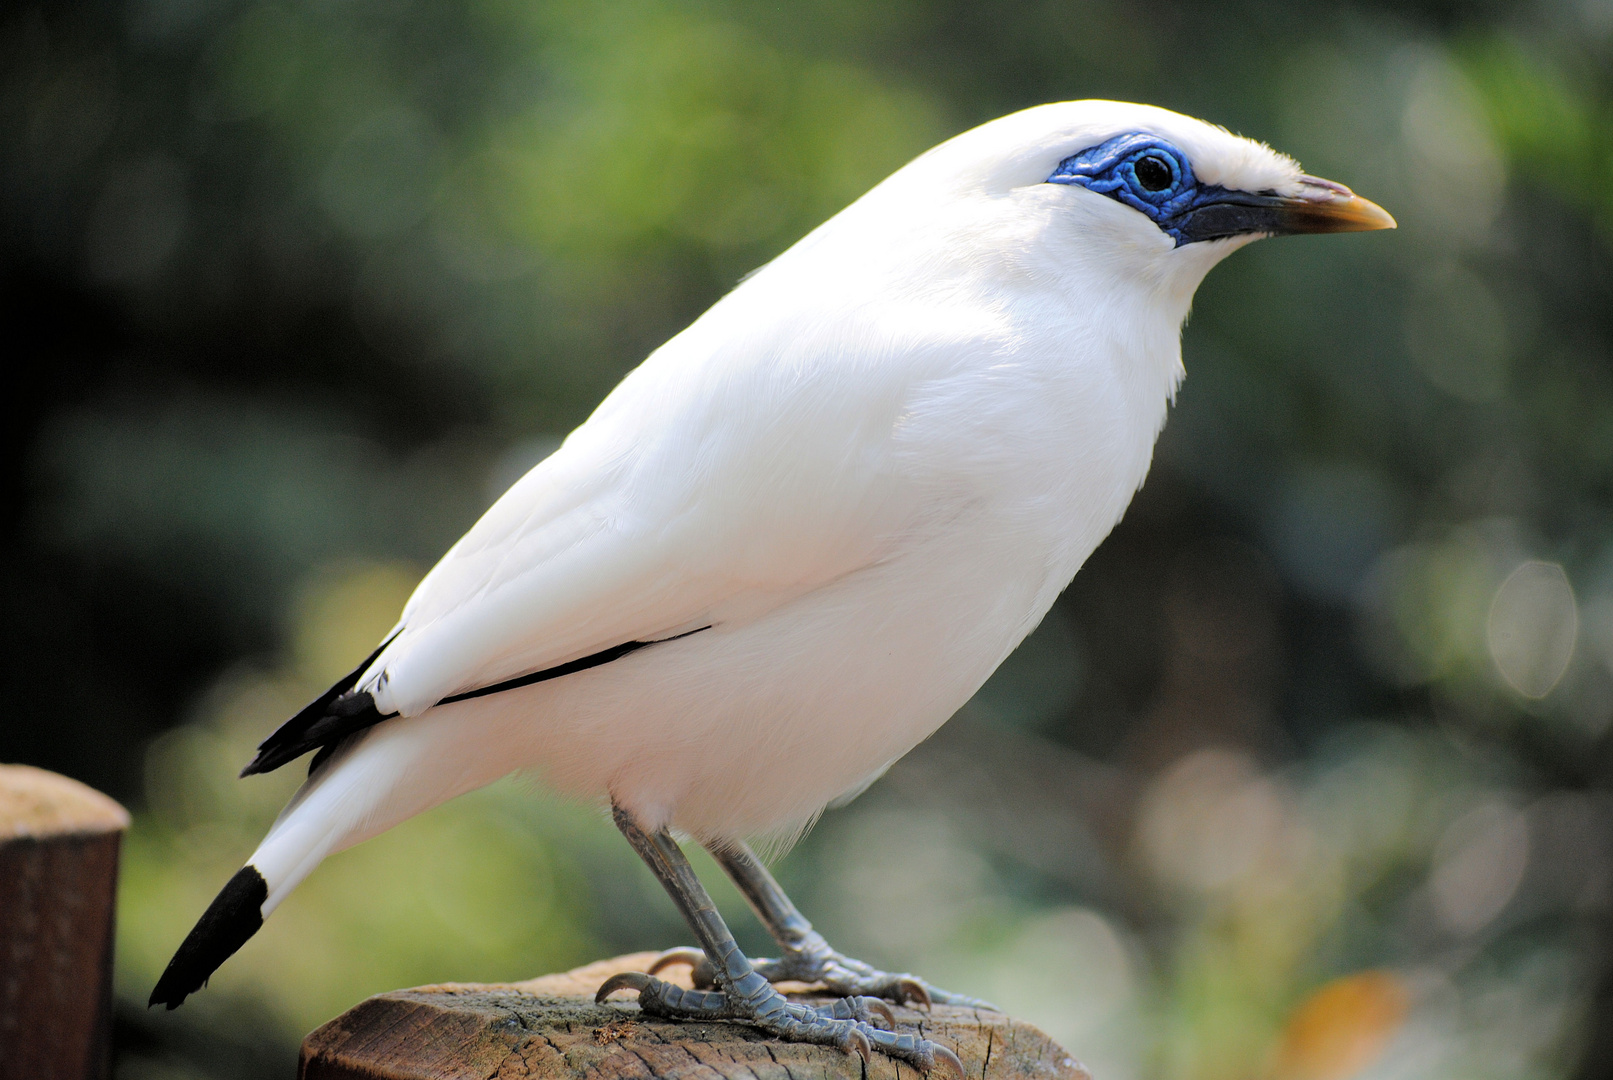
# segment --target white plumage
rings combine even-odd
[[[387,719],[348,739],[316,770],[250,860],[268,882],[265,915],[325,857],[445,800],[521,769],[582,800],[617,803],[651,829],[670,825],[708,841],[793,832],[837,798],[857,791],[949,718],[1030,631],[1119,518],[1142,481],[1182,370],[1178,336],[1196,287],[1213,265],[1260,233],[1179,244],[1141,211],[1082,185],[1045,182],[1067,157],[1128,132],[1156,135],[1183,151],[1200,183],[1310,203],[1365,203],[1302,175],[1293,160],[1216,127],[1154,107],[1089,101],[1040,106],[979,127],[925,153],[752,276],[634,370],[560,449],[511,488],[421,582],[392,639],[357,682]],[[443,699],[630,643],[684,635],[575,674],[449,705]]]

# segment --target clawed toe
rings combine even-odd
[[[649,967],[649,974],[657,974],[666,967],[685,964],[691,968],[691,982],[698,989],[712,989],[715,985],[714,969],[703,951],[697,948],[684,946],[666,950]]]
[[[819,1015],[830,1019],[853,1020],[895,1032],[897,1025],[895,1015],[887,1004],[879,998],[866,996],[852,996],[838,999],[830,1004],[817,1007],[816,1011]]]
[[[865,1065],[870,1064],[872,1060],[872,1045],[866,1034],[858,1026],[850,1026],[841,1040],[841,1048],[849,1052],[854,1051],[860,1055]]]
[[[639,1006],[646,1014],[672,1019],[741,1020],[784,1040],[833,1045],[870,1063],[875,1050],[909,1063],[927,1075],[940,1069],[949,1074],[942,1080],[963,1080],[962,1064],[951,1050],[911,1033],[898,1033],[895,1015],[887,1003],[876,997],[850,996],[819,1007],[788,1001],[764,983],[761,997],[732,997],[726,993],[686,990],[646,972],[622,972],[607,978],[595,994],[595,1002],[602,1004],[617,990],[632,990],[638,995]],[[693,959],[685,953],[677,957],[662,956],[651,967],[655,970]]]
[[[909,1063],[928,1076],[939,1071],[945,1075],[935,1080],[964,1080],[964,1068],[956,1053],[949,1048],[910,1033],[899,1033],[870,1029],[871,1039],[875,1047],[887,1055]]]
[[[692,967],[706,960],[704,952],[697,948],[684,946],[666,950],[651,964],[648,970],[651,975],[657,974],[666,967],[682,964],[686,964]]]
[[[911,974],[885,972],[834,951],[814,932],[777,959],[754,960],[755,969],[771,982],[793,981],[822,984],[831,994],[847,997],[871,996],[927,1011],[937,1004],[997,1010],[986,1001],[942,990]],[[663,957],[666,963],[679,962],[674,949]]]
[[[989,1003],[975,998],[942,990],[915,976],[880,972],[854,960],[847,960],[834,953],[834,960],[816,963],[791,963],[792,958],[782,961],[768,974],[771,979],[791,978],[806,982],[820,982],[832,993],[848,996],[869,995],[928,1012],[936,1004],[1000,1011]]]
[[[984,1000],[940,989],[917,977],[905,974],[897,976],[887,976],[877,989],[870,988],[861,992],[881,995],[900,1004],[928,1011],[936,1004],[986,1010],[996,1012],[1002,1011]]]
[[[965,1076],[964,1068],[960,1059],[953,1051],[944,1046],[931,1043],[931,1052],[937,1066],[943,1067],[951,1074],[952,1080],[964,1080]]]
[[[920,980],[910,977],[901,977],[896,980],[895,991],[897,1004],[914,1004],[928,1012],[933,1006],[933,1001],[928,987]]]
[[[624,972],[609,977],[600,987],[596,993],[595,1004],[603,1004],[611,993],[623,989],[629,989],[641,993],[658,981],[648,974],[639,972]],[[657,969],[652,966],[652,971]]]
[[[716,1020],[745,1017],[732,1009],[726,996],[720,993],[688,990],[643,972],[625,972],[611,976],[600,986],[595,997],[596,1004],[603,1004],[611,993],[625,989],[637,992],[639,1006],[646,1014],[675,1019]]]

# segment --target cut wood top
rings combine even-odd
[[[23,765],[0,765],[0,842],[21,838],[41,838],[70,834],[91,834],[121,831],[129,825],[128,812],[112,799],[77,781],[42,769]]]
[[[834,1048],[780,1042],[744,1024],[675,1022],[644,1016],[628,994],[599,1006],[592,1001],[598,986],[613,973],[645,970],[658,954],[642,952],[599,962],[570,971],[513,984],[445,984],[391,992],[370,998],[310,1034],[303,1044],[300,1076],[305,1080],[502,1080],[519,1077],[531,1080],[720,1080],[918,1080],[913,1069],[876,1053],[865,1073],[861,1058]],[[968,1076],[988,1080],[1090,1080],[1086,1072],[1066,1051],[1033,1026],[990,1011],[936,1005],[929,1013],[893,1006],[901,1030],[911,1030],[956,1050]],[[781,986],[799,1000],[828,1000],[803,986]],[[687,969],[680,966],[663,974],[687,980]]]

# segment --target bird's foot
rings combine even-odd
[[[817,931],[809,931],[798,947],[788,950],[779,959],[759,959],[752,961],[754,968],[771,983],[790,981],[822,984],[829,993],[851,998],[870,997],[928,1009],[932,1003],[1000,1011],[983,1000],[941,989],[912,974],[883,972],[859,960],[845,956],[832,949]],[[651,975],[672,964],[687,963],[692,967],[692,979],[696,988],[709,989],[715,985],[712,967],[701,950],[684,947],[669,950],[661,955],[650,968]]]
[[[822,1007],[789,1001],[761,976],[753,972],[730,991],[688,990],[645,973],[629,972],[612,976],[597,990],[596,1003],[603,1003],[612,992],[626,988],[637,992],[640,1009],[647,1014],[670,1019],[712,1021],[744,1021],[782,1040],[831,1046],[860,1054],[866,1063],[876,1050],[928,1074],[940,1069],[949,1080],[964,1080],[964,1070],[954,1051],[913,1034],[895,1032],[895,1017],[882,999],[863,996],[844,997]],[[886,1026],[876,1026],[875,1020],[883,1021]]]

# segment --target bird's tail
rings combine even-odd
[[[254,935],[280,900],[297,886],[336,846],[344,846],[344,821],[320,814],[329,810],[328,786],[347,786],[339,768],[318,771],[295,796],[248,861],[229,880],[186,937],[157,982],[148,1005],[165,1004],[171,1011],[205,983],[215,970]]]
[[[233,954],[261,927],[264,917],[262,908],[268,894],[268,883],[260,871],[249,862],[229,880],[187,936],[159,979],[149,999],[149,1006],[164,1004],[170,1010],[178,1007],[188,995],[201,987],[218,967]]]
[[[317,768],[287,806],[246,864],[229,880],[181,944],[155,986],[148,1004],[176,1008],[254,935],[275,907],[327,857],[463,790],[403,782],[429,747],[432,723],[418,721],[394,722],[356,735]]]

